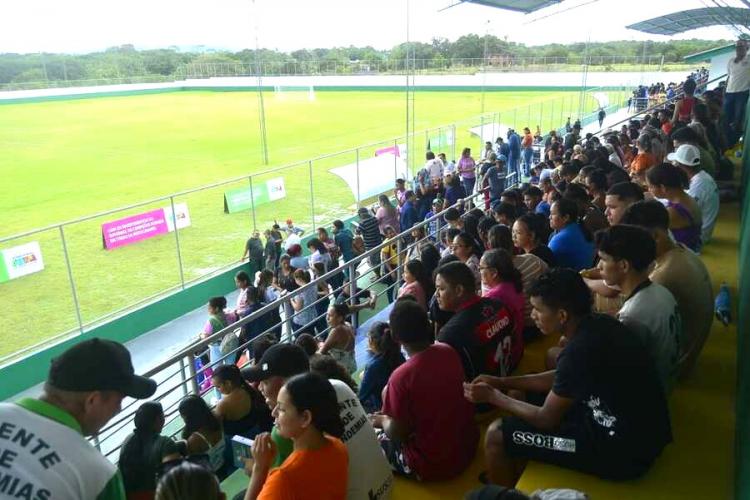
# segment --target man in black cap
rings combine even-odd
[[[143,400],[154,394],[157,385],[153,380],[135,375],[129,352],[123,345],[115,342],[95,338],[78,343],[53,360],[42,394],[38,399],[26,398],[14,403],[0,403],[0,493],[20,498],[79,500],[77,499],[126,499],[121,477],[116,466],[104,457],[83,437],[97,434],[120,409],[122,401],[126,396]]]
[[[349,467],[347,491],[347,500],[389,498],[393,482],[391,469],[380,448],[374,431],[356,395],[347,385],[339,380],[329,379],[336,393],[340,409],[340,415],[345,427],[344,433],[341,439],[347,447],[349,456]],[[251,368],[243,370],[243,376],[249,381],[258,383],[269,407],[273,409],[276,405],[278,393],[287,380],[295,375],[308,372],[311,367],[306,353],[298,345],[282,343],[272,346],[264,354],[259,362]],[[272,467],[280,466],[293,451],[293,443],[279,434],[275,425],[270,434],[277,451]],[[245,498],[254,498],[260,491],[268,470],[257,470],[256,463],[253,466],[249,488],[251,494]]]

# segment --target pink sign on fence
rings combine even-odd
[[[391,154],[398,157],[400,156],[399,148],[396,146],[389,146],[391,147],[387,147],[379,149],[375,151],[375,156],[379,156],[385,154]]]
[[[105,223],[102,226],[102,232],[104,247],[109,250],[136,242],[169,232],[169,228],[167,222],[164,209],[161,208],[144,213]]]

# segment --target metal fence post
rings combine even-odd
[[[357,208],[360,208],[361,201],[360,182],[360,175],[359,152],[359,148],[355,149],[356,157],[356,186],[357,190],[356,197],[356,202]]]
[[[183,264],[181,254],[180,242],[179,237],[177,223],[176,212],[175,208],[174,197],[170,195],[170,202],[172,213],[172,218],[173,228],[175,236],[176,250],[178,262],[180,278],[181,287],[184,291],[185,288],[185,284]]]
[[[65,238],[63,226],[59,226],[59,229],[65,261],[73,300],[80,333],[83,334],[83,326],[81,313],[74,279],[73,275]]]
[[[480,128],[479,139],[480,145],[478,150],[480,153],[483,151],[484,145],[484,115],[481,115],[480,122]]]
[[[190,376],[190,383],[193,394],[200,395],[200,388],[197,381],[197,374],[195,366],[195,357],[193,353],[189,353],[187,357],[188,357],[188,368]]]
[[[355,297],[357,290],[357,277],[356,272],[357,266],[353,261],[348,264],[350,296],[349,300],[351,306],[356,304]],[[358,311],[352,314],[352,325],[355,330],[358,328],[359,324]]]
[[[403,238],[397,238],[397,262],[396,279],[395,284],[399,284],[402,278],[402,270],[401,263],[406,261],[403,259],[401,254],[403,250]]]
[[[312,227],[314,231],[316,225],[315,220],[314,197],[313,177],[312,160],[309,160],[308,163],[309,168],[310,186],[310,201],[311,215]]]
[[[180,358],[180,376],[182,383],[182,387],[183,397],[184,397],[188,395],[187,384],[187,379],[185,373],[186,366],[185,365],[185,360],[184,358]]]
[[[284,298],[284,302],[283,304],[285,315],[285,322],[287,330],[286,334],[289,341],[293,338],[293,325],[292,316],[294,315],[294,311],[291,302],[291,296],[287,294]],[[282,338],[280,339],[283,343],[284,339],[284,333],[282,330]]]
[[[256,216],[254,205],[254,204],[253,181],[252,176],[248,176],[250,189],[250,196],[251,208],[253,227],[253,231],[257,231]]]
[[[455,124],[453,124],[452,127],[452,156],[451,160],[455,160],[456,155],[456,151],[457,135],[456,136],[457,129]]]
[[[398,147],[398,140],[394,138],[394,186],[396,181],[399,177],[398,170],[398,160],[400,157],[400,155]]]
[[[540,105],[539,118],[539,122],[538,124],[540,129],[540,133],[544,134],[545,133],[541,132],[542,128],[543,114],[543,101],[541,101],[539,105]]]

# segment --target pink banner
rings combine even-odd
[[[169,232],[164,209],[158,209],[102,224],[102,232],[104,247],[109,250],[140,241]]]
[[[379,156],[385,154],[392,154],[397,157],[401,156],[399,150],[397,146],[389,146],[391,147],[382,148],[375,151],[375,156]]]

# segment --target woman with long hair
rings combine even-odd
[[[388,225],[395,229],[400,227],[400,224],[398,211],[391,202],[387,195],[382,194],[378,196],[379,206],[375,214],[375,216],[378,222],[378,226],[381,234],[385,236],[385,229]]]
[[[225,495],[221,490],[220,484],[215,474],[201,465],[185,461],[171,468],[160,479],[156,491],[155,500],[225,500]]]
[[[481,281],[479,267],[479,259],[476,253],[476,249],[475,240],[467,232],[460,232],[454,239],[452,243],[453,254],[462,262],[467,265],[475,277],[476,289],[481,288]]]
[[[353,327],[345,320],[350,313],[348,305],[344,304],[334,304],[328,310],[326,319],[330,328],[329,334],[320,349],[320,354],[327,354],[340,363],[352,374],[357,370],[354,352],[355,342],[355,333]]]
[[[323,265],[324,274],[332,269],[332,259],[327,247],[317,238],[312,238],[307,243],[307,247],[311,254],[309,258],[309,265],[312,267],[319,263]]]
[[[368,332],[368,349],[373,356],[366,366],[359,389],[359,398],[362,405],[368,413],[379,412],[382,406],[382,392],[392,372],[405,361],[399,344],[394,340],[388,323],[382,322],[375,322]]]
[[[579,271],[591,267],[594,255],[594,246],[590,233],[578,222],[579,210],[576,202],[566,198],[561,198],[552,204],[550,212],[550,226],[554,232],[549,242],[549,247],[555,257],[558,267],[567,267]]]
[[[142,500],[153,499],[156,486],[156,475],[162,462],[171,459],[179,459],[180,455],[178,444],[168,437],[161,435],[165,420],[162,405],[154,401],[146,401],[136,410],[134,418],[135,429],[123,442],[119,456],[118,467],[122,475],[124,487],[128,500]]]
[[[521,249],[524,253],[533,254],[540,258],[551,267],[555,267],[555,259],[554,255],[547,245],[549,234],[549,226],[546,219],[542,214],[534,213],[526,213],[516,220],[512,228],[512,236],[515,247]]]
[[[656,164],[656,157],[653,152],[653,148],[651,136],[647,134],[641,134],[636,141],[638,152],[631,162],[629,168],[630,174],[634,181],[644,185],[645,172]]]
[[[214,413],[222,422],[227,442],[231,440],[231,436],[238,435],[253,438],[261,432],[271,431],[272,421],[270,411],[263,396],[242,377],[240,370],[236,365],[224,365],[214,370],[212,377],[212,384],[223,396],[214,409]],[[226,447],[231,450],[231,442],[228,442]],[[231,455],[227,458],[231,460]]]
[[[290,378],[280,390],[273,413],[278,433],[283,437],[292,440],[294,450],[281,466],[270,470],[277,453],[276,445],[269,434],[262,434],[255,439],[252,452],[254,460],[246,462],[251,478],[244,500],[285,498],[292,500],[315,499],[345,500],[346,496],[348,471],[348,454],[346,446],[338,439],[343,435],[344,425],[340,417],[336,393],[330,382],[316,373],[309,372]],[[253,492],[261,492],[256,497]]]
[[[653,167],[647,174],[648,188],[652,195],[659,199],[666,200],[666,207],[669,214],[670,224],[669,228],[675,240],[696,252],[700,252],[701,244],[702,215],[697,202],[684,190],[690,185],[687,176],[682,169],[666,163]]]
[[[457,170],[460,175],[462,185],[466,196],[473,194],[476,177],[476,164],[474,160],[471,156],[471,148],[464,148],[462,152],[461,157],[457,165]]]
[[[212,470],[217,474],[225,466],[225,446],[224,434],[221,422],[213,413],[206,402],[199,395],[188,395],[179,404],[178,411],[184,423],[182,438],[186,440],[187,455],[197,455],[204,454],[208,455],[209,462]]]
[[[413,260],[406,263],[403,270],[403,274],[404,284],[400,287],[397,297],[401,297],[405,295],[410,295],[414,296],[418,304],[427,311],[427,299],[432,295],[433,289],[431,282],[431,278],[420,260]]]

